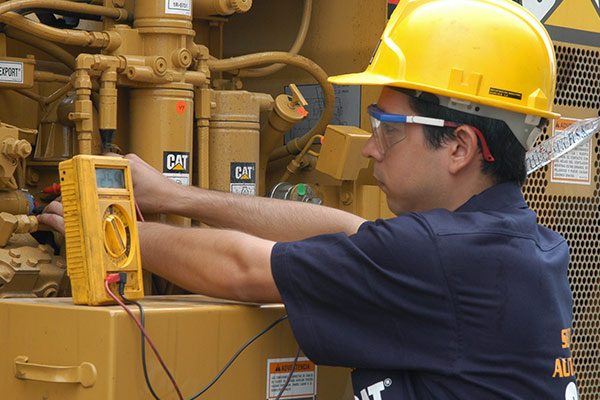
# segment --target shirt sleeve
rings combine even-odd
[[[398,369],[423,368],[429,370],[447,371],[457,357],[459,344],[454,309],[436,247],[435,237],[424,219],[417,214],[410,214],[389,220],[364,223],[355,235],[338,234],[324,235],[300,241],[276,244],[271,255],[272,272],[287,309],[293,331],[303,351],[314,361],[321,364],[365,368]]]

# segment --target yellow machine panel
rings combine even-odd
[[[109,273],[127,273],[127,282],[125,288],[125,295],[132,300],[143,298],[143,289],[140,254],[137,230],[135,205],[133,197],[133,187],[128,160],[116,157],[77,155],[70,160],[59,163],[60,178],[64,209],[68,275],[71,281],[73,300],[75,304],[99,305],[114,302],[104,289],[104,281]]]
[[[0,304],[0,344],[4,351],[0,363],[0,384],[3,399],[20,400],[44,399],[51,400],[141,400],[153,398],[145,384],[141,365],[140,334],[124,311],[117,306],[87,307],[72,305],[69,298],[40,300],[30,299],[6,300]],[[146,328],[170,369],[185,398],[189,399],[207,385],[241,346],[258,333],[285,314],[283,306],[265,306],[243,305],[197,296],[156,297],[143,301],[146,317]],[[215,400],[265,400],[268,377],[267,366],[269,361],[294,357],[298,349],[288,324],[286,320],[266,333],[244,351],[222,378],[200,398]],[[338,400],[348,384],[349,377],[347,369],[318,366],[314,378],[318,399]],[[148,375],[158,396],[165,400],[177,398],[175,391],[152,353],[147,348]]]

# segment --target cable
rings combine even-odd
[[[194,396],[189,399],[191,400],[195,400],[203,394],[208,390],[216,383],[242,352],[256,340],[264,334],[266,333],[278,324],[286,319],[287,319],[287,315],[285,315],[276,320],[263,330],[257,334],[253,337],[241,347],[225,365],[221,370],[209,384],[203,389]]]
[[[291,379],[296,367],[301,350],[299,346],[295,357],[293,362],[291,370],[288,375],[285,382],[277,396],[275,400],[280,400]]]
[[[143,372],[147,387],[153,396],[156,400],[160,400],[153,387],[150,381],[147,370],[147,366],[145,344],[145,339],[143,333],[140,332],[141,338],[141,353]],[[140,314],[140,322],[143,327],[145,327],[145,320],[144,311],[142,306],[139,302],[127,299],[124,294],[124,286],[125,286],[122,279],[119,283],[119,294],[125,302],[127,304],[132,304],[138,307]]]
[[[105,279],[104,285],[107,292],[127,313],[134,321],[142,333],[148,343],[151,347],[156,357],[171,381],[175,389],[180,400],[184,400],[182,393],[173,376],[164,362],[157,349],[140,322],[137,318],[131,311],[111,290],[108,283],[116,283],[120,281],[120,277],[119,274],[109,274]]]
[[[145,319],[142,305],[138,302],[127,299],[124,295],[124,291],[126,280],[126,273],[120,273],[118,274],[109,274],[105,279],[105,288],[107,292],[128,314],[134,321],[140,330],[141,334],[142,362],[144,377],[148,388],[155,399],[160,400],[151,384],[148,376],[146,359],[145,344],[144,338],[151,347],[160,363],[167,374],[176,390],[180,400],[184,400],[180,390],[173,377],[144,328],[144,323]],[[288,318],[286,314],[273,322],[268,326],[245,343],[231,358],[207,386],[188,400],[195,400],[206,392],[217,382],[243,351],[259,338],[280,323]],[[140,312],[140,321],[129,309],[111,290],[109,286],[110,283],[119,283],[118,290],[119,294],[123,299],[126,302],[137,306]],[[279,400],[287,387],[295,370],[298,358],[301,350],[298,348],[291,370],[276,399]]]

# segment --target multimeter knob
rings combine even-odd
[[[116,258],[124,256],[129,247],[130,236],[126,224],[118,213],[116,214],[110,213],[105,216],[103,225],[104,231],[106,249],[110,255]]]

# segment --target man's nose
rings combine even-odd
[[[378,149],[378,147],[376,143],[374,135],[371,135],[371,136],[362,149],[362,155],[367,158],[372,158],[379,162],[383,160],[383,155]]]

